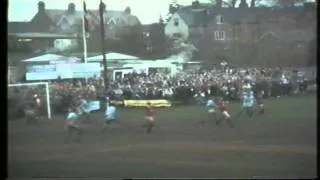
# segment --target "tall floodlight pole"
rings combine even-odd
[[[83,0],[83,8],[84,10],[82,18],[82,31],[83,45],[84,59],[84,63],[87,63],[87,39],[86,41],[87,37],[87,33],[89,32],[89,26],[88,21],[86,16],[87,14],[87,10],[85,0]],[[86,83],[88,83],[88,79],[86,75],[85,81],[86,79]]]
[[[104,73],[103,73],[105,88],[106,91],[108,87],[107,65],[107,62],[105,52],[105,33],[104,18],[104,14],[106,10],[106,7],[104,3],[100,0],[99,12],[100,16],[100,21],[101,37],[101,50],[103,59],[103,63],[104,69],[103,67]]]

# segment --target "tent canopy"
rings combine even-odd
[[[106,53],[106,59],[109,60],[134,60],[139,58],[137,57],[124,54],[116,53],[112,52],[110,53]],[[97,55],[99,56],[96,56],[88,58],[87,59],[88,62],[98,61],[100,61],[98,62],[103,61],[103,56],[101,55]]]
[[[46,54],[44,55],[38,56],[36,57],[23,60],[23,62],[48,62],[52,61],[65,60],[69,58],[64,56],[53,54]]]

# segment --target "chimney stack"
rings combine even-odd
[[[69,3],[68,8],[68,13],[70,14],[74,14],[75,12],[75,4],[73,3]]]
[[[192,7],[196,8],[200,6],[200,2],[197,0],[196,0],[192,2]]]
[[[128,7],[127,8],[126,6],[125,13],[129,15],[131,14],[131,9],[128,5]]]
[[[43,1],[39,1],[38,4],[38,12],[43,13],[45,10],[45,3]]]

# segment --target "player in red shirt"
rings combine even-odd
[[[145,124],[142,126],[147,128],[146,131],[149,135],[151,132],[151,131],[154,126],[155,114],[155,110],[153,106],[152,106],[150,102],[148,102],[147,105],[146,117],[144,118],[147,120],[146,124]]]
[[[218,101],[218,106],[222,116],[216,121],[216,125],[218,125],[224,120],[226,120],[231,128],[232,126],[233,128],[233,125],[231,121],[231,117],[228,111],[228,109],[226,103],[226,101],[225,103],[221,97]]]
[[[261,91],[261,92],[257,94],[256,99],[257,104],[258,108],[259,115],[260,114],[264,114],[264,110],[263,97],[264,91]]]

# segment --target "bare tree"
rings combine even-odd
[[[300,4],[302,4],[308,1],[306,0],[267,0],[267,2],[273,6],[284,7],[294,7]]]
[[[236,4],[237,4],[238,0],[227,0],[223,1],[223,3],[228,5],[229,7],[234,8],[235,8]],[[223,0],[221,0],[221,1],[222,1]]]
[[[227,6],[228,7],[232,7],[232,2],[231,4],[230,0],[209,0],[213,3],[211,4],[214,4],[218,7]],[[237,0],[233,0],[235,1]]]

